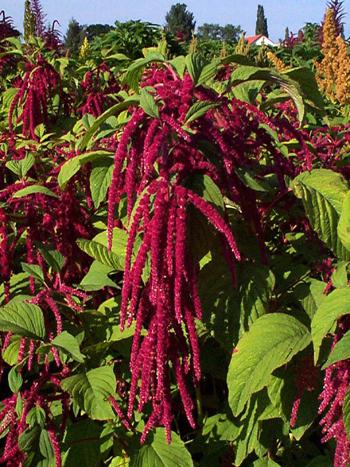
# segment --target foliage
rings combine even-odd
[[[262,5],[258,5],[257,14],[256,24],[255,33],[257,35],[263,35],[267,37],[268,37],[268,31],[267,18],[265,17],[264,8]]]
[[[64,40],[64,46],[71,54],[75,55],[79,53],[79,50],[84,40],[85,34],[84,27],[78,23],[79,22],[72,18],[69,23]]]
[[[187,10],[186,4],[177,3],[172,5],[169,11],[166,15],[166,30],[170,32],[181,40],[188,41],[191,37],[194,31],[196,23],[194,19],[193,13]]]
[[[231,24],[228,24],[224,26],[220,26],[219,24],[211,24],[205,23],[198,27],[197,35],[199,39],[206,40],[216,40],[223,41],[238,42],[240,36],[243,32],[240,26],[235,26]]]
[[[192,40],[190,53],[155,25],[140,22],[120,23],[76,53],[63,55],[61,47],[50,48],[44,38],[32,36],[25,45],[13,33],[10,20],[5,16],[7,30],[0,57],[7,60],[0,77],[0,342],[1,404],[0,408],[1,464],[10,466],[155,466],[159,467],[224,466],[280,466],[345,465],[349,462],[350,438],[350,285],[350,172],[349,167],[350,127],[342,104],[330,102],[316,83],[313,60],[323,61],[312,35],[289,48],[281,46],[272,53],[213,40]]]

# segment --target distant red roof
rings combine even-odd
[[[264,35],[261,34],[259,35],[250,36],[246,37],[246,40],[250,45],[254,43]]]

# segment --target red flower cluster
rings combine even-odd
[[[8,117],[10,132],[13,128],[13,116],[17,107],[19,115],[16,120],[16,124],[23,123],[22,132],[24,136],[28,138],[36,139],[35,130],[36,126],[42,123],[48,125],[50,121],[50,111],[54,111],[53,104],[53,97],[58,94],[60,96],[62,105],[63,94],[60,76],[48,62],[39,54],[36,63],[27,62],[26,66],[26,70],[24,75],[20,82],[18,91],[11,104]]]

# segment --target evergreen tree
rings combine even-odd
[[[85,32],[84,27],[77,22],[73,17],[69,22],[66,34],[64,38],[64,44],[66,49],[70,51],[71,54],[78,54],[81,46],[85,37]]]
[[[288,27],[286,27],[285,32],[285,36],[284,40],[287,41],[289,40],[290,36],[290,32]]]
[[[166,16],[166,30],[181,38],[186,41],[190,39],[194,31],[196,22],[195,24],[193,13],[189,12],[187,8],[186,4],[178,3],[174,5],[173,4]]]
[[[264,9],[263,5],[258,5],[257,15],[256,26],[256,35],[263,35],[267,37],[268,37],[268,31],[267,20],[265,16]]]

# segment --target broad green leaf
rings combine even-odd
[[[12,336],[10,344],[6,347],[6,349],[2,351],[2,357],[5,362],[9,365],[12,366],[16,365],[16,364],[18,360],[18,356],[21,340],[22,339],[18,336]]]
[[[141,447],[136,455],[131,458],[131,467],[193,467],[193,462],[191,456],[180,437],[174,432],[171,433],[172,441],[169,445],[166,440],[165,430],[162,428],[157,428],[153,434],[149,438],[145,445]]]
[[[23,383],[23,379],[21,373],[19,373],[16,367],[12,367],[8,374],[8,382],[10,390],[14,393],[17,393],[20,389]]]
[[[31,154],[27,154],[23,159],[19,160],[13,160],[9,161],[6,163],[6,167],[21,178],[25,177],[34,164],[35,162],[35,157]]]
[[[80,351],[79,345],[75,337],[70,334],[66,331],[63,331],[62,333],[56,336],[50,344],[55,347],[65,352],[72,356],[74,360],[81,363],[84,362],[84,355]]]
[[[268,385],[272,372],[276,369],[290,361],[292,357],[309,345],[311,338],[307,328],[295,318],[285,314],[276,313],[263,315],[255,321],[248,332],[243,335],[233,353],[228,373],[227,382],[229,390],[229,404],[234,415],[239,415],[252,395]]]
[[[192,177],[191,182],[191,189],[203,197],[207,201],[219,208],[220,210],[224,210],[225,206],[223,197],[219,188],[213,181],[209,176],[196,174]]]
[[[112,152],[104,150],[99,150],[97,151],[90,151],[80,155],[74,157],[65,162],[62,166],[59,173],[58,178],[58,183],[61,189],[64,189],[68,182],[80,169],[83,165],[89,162],[99,161],[104,160],[109,160],[113,154]]]
[[[332,283],[335,288],[341,288],[348,287],[348,273],[347,271],[350,264],[349,262],[341,261],[340,261],[336,264],[335,269],[331,276]]]
[[[342,412],[343,410],[343,419],[346,432],[348,440],[349,438],[350,440],[350,389],[349,387],[344,398]]]
[[[302,200],[307,215],[313,228],[324,243],[339,257],[345,260],[350,259],[350,254],[346,249],[341,242],[337,232],[337,227],[345,196],[348,191],[348,186],[342,175],[331,170],[323,169],[316,169],[309,172],[304,172],[295,178],[292,184],[293,190],[296,196]]]
[[[116,380],[112,366],[105,366],[93,369],[84,373],[80,373],[62,380],[62,388],[72,396],[81,409],[85,411],[91,419],[98,420],[103,420],[114,419],[114,413],[107,398],[111,395],[115,393],[116,384]]]
[[[145,88],[142,88],[140,94],[140,104],[141,108],[145,111],[145,113],[154,118],[159,118],[159,110],[153,95],[148,92]]]
[[[40,266],[33,264],[32,264],[21,262],[21,264],[23,271],[34,277],[34,279],[35,279],[41,283],[44,283],[44,275],[42,270]]]
[[[20,435],[18,441],[18,445],[21,451],[26,452],[30,451],[34,446],[37,442],[38,439],[40,435],[40,427],[37,425],[32,428],[28,429],[27,429],[22,433]]]
[[[55,458],[53,447],[51,443],[51,442],[48,431],[46,429],[42,429],[40,433],[39,443],[39,447],[40,451],[44,458],[50,460],[54,460]]]
[[[87,291],[93,291],[100,290],[105,287],[109,287],[116,288],[116,284],[107,275],[114,271],[114,267],[107,266],[95,260],[91,265],[89,270],[80,283],[80,287]]]
[[[78,145],[80,150],[84,150],[88,145],[91,139],[96,132],[105,121],[110,117],[118,114],[127,109],[131,106],[139,103],[139,96],[133,96],[126,99],[126,100],[111,107],[98,117],[91,126],[86,132],[86,133]]]
[[[56,198],[58,198],[58,196],[53,192],[49,189],[41,185],[32,185],[30,186],[29,186],[19,190],[13,194],[13,198],[19,198],[30,195],[39,193],[48,196]]]
[[[18,335],[35,339],[43,340],[46,334],[43,314],[40,308],[36,305],[19,301],[12,301],[0,308],[0,331],[11,332]]]
[[[337,230],[338,235],[341,242],[346,249],[350,252],[350,191],[348,191],[345,196],[338,225]]]
[[[174,57],[169,63],[175,70],[180,78],[183,78],[184,73],[186,66],[185,60],[185,56],[181,55],[180,56]]]
[[[47,264],[56,272],[60,272],[60,271],[64,265],[65,261],[65,258],[59,251],[55,250],[50,250],[43,247],[39,247],[40,252]]]
[[[90,186],[91,196],[94,203],[96,209],[98,209],[101,203],[105,200],[107,193],[109,187],[112,179],[114,165],[109,163],[105,164],[102,163],[97,165],[92,169],[90,177]]]
[[[305,112],[305,107],[303,101],[302,90],[298,82],[289,77],[269,68],[261,68],[254,66],[240,66],[234,70],[231,76],[231,81],[229,86],[235,86],[247,81],[264,81],[268,83],[276,84],[280,87],[291,97],[295,104],[298,111],[299,119],[301,121],[303,120]]]
[[[188,124],[193,121],[201,117],[207,112],[212,109],[218,106],[218,105],[219,104],[208,101],[199,101],[192,105],[188,111],[185,117],[185,124]]]
[[[185,59],[186,67],[191,77],[196,85],[197,85],[198,82],[201,74],[204,67],[207,63],[203,56],[198,53],[192,53],[188,55],[187,55]]]
[[[106,266],[109,266],[118,271],[122,271],[124,269],[124,265],[121,262],[117,254],[116,255],[113,251],[109,251],[107,247],[98,242],[93,240],[79,239],[77,243],[80,249],[90,256]]]
[[[322,369],[326,369],[327,368],[331,365],[335,363],[340,361],[349,359],[350,357],[350,331],[348,331],[336,344],[331,352],[330,356],[328,358],[327,362],[323,365]]]
[[[124,267],[127,243],[128,239],[128,235],[126,231],[122,229],[118,228],[114,228],[113,231],[112,248],[112,252],[118,256],[120,264]],[[108,234],[106,229],[95,236],[93,240],[107,247],[108,243]]]
[[[240,306],[241,310],[241,327],[245,330],[249,329],[250,325],[261,316],[268,312],[268,303],[272,296],[272,292],[275,285],[275,278],[272,272],[265,266],[246,263],[243,267],[243,270],[240,275],[240,294],[241,302]]]
[[[259,427],[259,421],[260,417],[270,404],[270,401],[265,393],[260,393],[252,398],[250,402],[247,410],[240,422],[243,426],[239,436],[235,442],[236,446],[235,455],[235,465],[241,465],[244,460],[254,451],[258,453],[261,446],[259,439],[260,430]]]
[[[283,71],[281,74],[290,78],[294,81],[298,83],[305,101],[312,106],[322,110],[324,105],[324,100],[317,84],[315,77],[315,73],[310,68],[306,67],[297,67],[299,68],[294,68]]]
[[[77,422],[69,424],[66,429],[64,441],[65,444],[68,448],[66,456],[63,463],[64,467],[71,467],[81,465],[81,467],[96,466],[100,465],[101,449],[101,445],[103,442],[102,433],[102,428],[99,423],[89,419],[84,419]],[[127,466],[119,466],[121,467],[128,467]]]
[[[315,363],[317,363],[323,338],[332,330],[337,320],[342,316],[350,313],[350,287],[348,288],[343,288],[332,291],[323,301],[317,310],[313,318],[311,325],[311,330],[314,349],[314,357]]]

